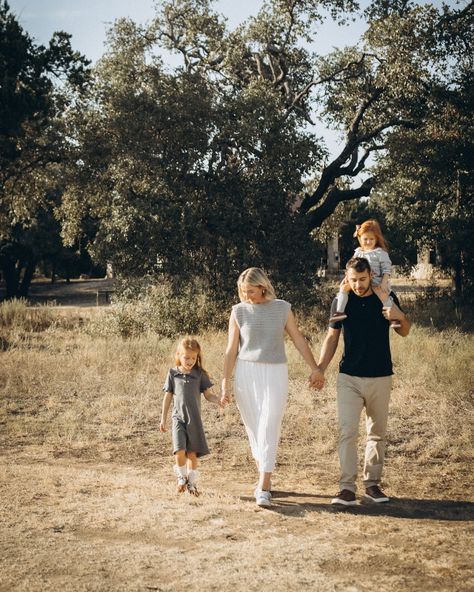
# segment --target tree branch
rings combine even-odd
[[[405,127],[409,129],[415,129],[420,125],[413,121],[397,118],[393,118],[385,123],[381,124],[375,128],[371,131],[358,137],[358,143],[366,142],[371,140],[385,130],[391,127],[400,126]]]
[[[321,78],[312,80],[297,94],[295,96],[292,102],[288,107],[284,115],[283,120],[286,120],[291,113],[301,101],[304,97],[308,95],[312,87],[327,83],[327,82],[336,81],[338,76],[345,72],[349,71],[352,67],[360,65],[367,57],[377,57],[372,54],[363,53],[359,59],[350,62],[328,75]],[[375,100],[375,98],[371,101]]]
[[[349,138],[353,137],[357,134],[361,122],[365,113],[370,107],[383,93],[383,89],[378,88],[374,90],[370,97],[367,98],[359,107],[351,123],[348,133]]]
[[[375,183],[375,179],[373,177],[364,181],[361,186],[355,189],[348,189],[342,190],[334,186],[328,193],[323,203],[317,208],[308,214],[308,222],[311,229],[319,228],[327,217],[328,218],[335,210],[338,204],[344,201],[359,199],[370,195],[372,189]]]

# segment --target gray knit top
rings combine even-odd
[[[240,344],[238,358],[247,361],[270,363],[283,363],[287,361],[284,344],[284,330],[291,307],[289,303],[283,300],[276,299],[260,304],[253,304],[242,302],[234,306],[232,310],[240,332]]]

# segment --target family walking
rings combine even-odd
[[[331,501],[336,504],[353,505],[358,504],[356,496],[358,427],[361,413],[365,407],[367,435],[363,474],[364,496],[377,503],[390,501],[380,488],[384,458],[385,442],[392,374],[389,335],[390,325],[401,337],[409,334],[410,324],[389,284],[390,266],[385,263],[381,279],[377,284],[372,268],[373,251],[379,248],[381,234],[376,221],[367,221],[376,223],[358,229],[360,242],[367,238],[363,234],[379,232],[379,238],[347,262],[345,277],[340,287],[345,296],[335,298],[331,309],[329,328],[317,363],[306,340],[298,328],[289,302],[278,299],[267,275],[260,268],[249,268],[240,275],[237,284],[240,302],[232,307],[229,320],[228,337],[220,395],[211,394],[212,384],[202,362],[201,347],[195,339],[186,338],[181,341],[175,355],[175,366],[169,370],[165,383],[160,430],[166,432],[168,412],[172,404],[172,440],[178,491],[199,495],[197,458],[209,453],[200,413],[201,394],[209,401],[220,406],[225,406],[235,400],[245,427],[258,476],[254,494],[257,506],[272,506],[271,477],[275,467],[282,421],[288,397],[288,367],[284,341],[287,334],[309,368],[308,386],[320,390],[325,384],[324,374],[336,351],[342,329],[344,337],[344,350],[337,381],[337,411],[338,415],[340,475],[339,492]]]

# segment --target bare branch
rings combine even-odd
[[[260,54],[256,53],[253,53],[252,56],[256,63],[259,76],[263,79],[265,79],[265,76],[263,68],[263,63]]]
[[[321,78],[312,80],[295,96],[292,102],[288,107],[283,118],[285,121],[290,113],[295,109],[297,104],[300,103],[303,98],[308,95],[312,87],[338,80],[338,76],[348,71],[355,66],[359,65],[368,57],[377,57],[372,54],[363,53],[359,59],[352,61],[326,76]]]
[[[326,218],[330,216],[335,210],[338,204],[344,201],[359,199],[363,197],[369,196],[373,187],[375,182],[375,178],[370,178],[365,180],[360,187],[353,189],[348,189],[342,190],[334,186],[328,193],[323,203],[309,214],[308,217],[310,228],[319,228]]]
[[[420,125],[413,121],[397,118],[393,118],[385,123],[381,124],[375,128],[371,131],[358,137],[358,143],[366,142],[374,138],[387,129],[392,127],[399,126],[405,127],[409,129],[416,129]]]
[[[291,6],[289,7],[288,14],[290,18],[290,23],[287,31],[285,37],[284,46],[288,45],[292,30],[294,26],[296,21],[294,13],[296,7],[298,3],[298,0],[294,0]]]
[[[360,105],[351,123],[348,133],[348,138],[352,138],[357,134],[359,127],[364,115],[370,107],[383,93],[383,89],[378,88],[374,90],[372,94]]]
[[[339,170],[340,175],[350,175],[353,171],[357,164],[358,160],[358,147],[356,147],[353,151],[351,157],[350,163],[345,167],[340,167]]]

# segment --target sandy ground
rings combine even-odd
[[[202,462],[201,497],[176,493],[170,462],[160,460],[136,464],[89,461],[54,454],[39,447],[10,448],[1,459],[1,591],[147,591],[248,590],[385,591],[466,591],[474,589],[472,551],[474,504],[460,499],[445,499],[439,494],[418,499],[409,492],[384,505],[362,502],[358,507],[338,509],[330,504],[330,481],[320,482],[318,466],[298,474],[289,467],[280,467],[274,482],[274,506],[270,509],[258,509],[252,496],[253,473],[248,466],[225,466],[216,459]]]
[[[472,477],[467,466],[420,465],[411,458],[388,458],[385,476],[392,502],[380,506],[366,501],[353,508],[339,508],[330,504],[331,497],[337,492],[337,460],[333,454],[288,462],[283,453],[274,478],[274,505],[269,509],[258,509],[252,496],[255,474],[249,456],[225,458],[218,448],[201,462],[201,497],[176,494],[171,458],[158,454],[157,434],[110,444],[110,450],[63,450],[42,444],[34,427],[39,400],[26,409],[12,405],[10,414],[28,413],[19,438],[1,438],[5,444],[0,451],[0,592],[80,592],[159,591],[164,592],[232,590],[236,592],[306,590],[321,592],[455,592],[474,591],[474,565],[472,547],[474,512]],[[63,294],[62,304],[71,305],[94,306],[97,283],[83,282],[73,294]],[[9,431],[2,419],[0,430]],[[83,291],[79,304],[77,290]]]

